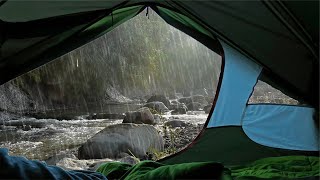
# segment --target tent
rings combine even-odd
[[[151,8],[156,12],[168,23],[193,37],[223,57],[222,70],[214,103],[204,129],[191,145],[185,150],[159,161],[169,164],[184,162],[217,161],[230,165],[246,163],[265,157],[291,155],[318,155],[319,147],[319,136],[318,121],[315,116],[319,115],[318,109],[319,105],[319,81],[318,77],[319,67],[319,48],[318,44],[319,34],[319,1],[172,1],[143,0],[111,1],[16,1],[0,1],[0,85],[20,75],[44,64],[80,46],[101,36],[127,20],[133,17],[146,8]],[[263,80],[304,104],[303,106],[295,106],[272,104],[260,104],[248,105],[248,100],[258,80]]]

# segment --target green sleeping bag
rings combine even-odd
[[[256,179],[307,179],[310,177],[316,177],[313,179],[319,179],[320,174],[319,157],[303,156],[284,156],[282,157],[273,157],[261,159],[247,165],[230,167],[232,174],[233,179],[239,180]]]
[[[186,163],[171,165],[167,165],[156,162],[150,161],[143,161],[133,166],[128,164],[115,162],[107,163],[100,166],[96,171],[105,175],[109,179],[124,179],[133,180],[137,179],[142,180],[167,179],[221,179],[224,169],[223,165],[219,163],[209,162],[202,162]]]
[[[282,157],[273,157],[261,159],[245,165],[228,167],[226,169],[222,164],[214,162],[197,162],[167,165],[151,161],[143,161],[133,166],[128,164],[116,162],[106,163],[100,166],[97,171],[105,175],[109,179],[128,179],[132,180],[137,179],[147,180],[156,179],[216,179],[229,180],[233,179],[238,180],[263,179],[307,179],[311,178],[315,179],[319,179],[320,173],[319,157],[301,156],[284,156]]]

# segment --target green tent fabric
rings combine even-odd
[[[202,38],[205,45],[216,43],[212,37],[217,37],[232,47],[263,66],[262,79],[278,88],[287,94],[313,106],[318,107],[319,80],[318,76],[319,68],[319,15],[319,1],[313,1],[271,1],[224,1],[205,1],[201,2],[191,1],[168,1],[146,0],[109,1],[83,1],[79,2],[67,1],[56,2],[52,1],[9,1],[0,2],[0,44],[1,48],[0,63],[0,84],[42,65],[65,53],[70,51],[90,41],[107,32],[111,24],[121,23],[133,16],[144,8],[149,6],[155,10],[168,22],[183,31],[189,31],[184,28],[192,25],[197,33],[209,38]],[[122,9],[121,18],[112,23],[115,18],[116,11]],[[43,47],[39,53],[35,47],[41,43],[49,45]],[[136,12],[125,8],[136,7]],[[20,37],[26,31],[28,36]],[[36,54],[30,57],[22,54]],[[92,26],[104,27],[104,30]],[[197,35],[196,39],[201,39],[201,35]],[[186,26],[186,22],[192,22]],[[54,40],[55,44],[49,44]],[[47,24],[51,24],[49,29]]]
[[[137,179],[151,180],[156,179],[219,179],[222,177],[225,170],[222,164],[218,163],[210,162],[204,162],[186,163],[171,165],[167,165],[152,161],[143,161],[133,166],[128,164],[116,162],[107,163],[100,166],[96,171],[105,175],[109,179],[128,179],[132,180]]]
[[[225,127],[212,128],[208,128],[200,135],[199,139],[194,141],[189,147],[173,155],[159,160],[159,162],[166,164],[172,164],[188,162],[201,162],[210,160],[220,162],[226,166],[232,166],[246,164],[250,163],[258,159],[261,159],[269,157],[294,156],[295,155],[318,156],[320,152],[298,151],[289,150],[273,148],[261,145],[251,140],[243,131],[242,127],[238,126],[223,126]]]
[[[86,1],[74,2],[74,0],[57,2],[53,1],[0,1],[0,85],[18,76],[53,60],[103,35],[122,23],[138,14],[144,9],[150,7],[168,23],[193,37],[224,58],[224,52],[219,41],[223,42],[243,55],[249,60],[253,61],[263,68],[260,78],[290,96],[317,109],[319,105],[319,15],[319,1],[304,2],[300,1],[195,1],[130,0],[124,1]],[[215,164],[203,164],[204,161],[218,161],[227,166],[236,165],[242,165],[266,157],[290,155],[310,155],[317,156],[316,152],[305,152],[272,148],[260,145],[250,140],[243,132],[240,126],[205,129],[189,147],[177,154],[164,159],[157,163],[145,162],[133,167],[116,164],[112,165],[118,171],[100,170],[118,177],[122,173],[141,173],[146,177],[153,177],[162,175],[158,169],[182,173],[178,168],[192,168],[189,170],[203,171]],[[175,167],[171,164],[193,162],[193,164],[181,164]],[[172,174],[176,177],[185,177],[185,174]],[[224,63],[222,63],[222,73],[219,84],[223,79],[223,71]],[[241,166],[237,171],[240,175]],[[213,112],[212,109],[209,118]]]

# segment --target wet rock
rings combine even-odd
[[[0,120],[2,121],[13,120],[17,120],[23,118],[25,118],[21,116],[21,115],[8,112],[4,111],[1,111],[0,109]]]
[[[156,111],[155,113],[164,113],[169,111],[169,110],[165,104],[161,102],[151,102],[147,103],[143,106],[146,107],[147,107]]]
[[[130,111],[125,113],[125,116],[122,123],[127,123],[144,124],[149,124],[153,125],[157,123],[154,119],[154,117],[149,109],[150,108],[144,107],[142,108],[141,108],[136,111]]]
[[[122,114],[117,114],[101,113],[95,113],[93,114],[87,118],[90,119],[122,119],[126,116]]]
[[[214,97],[210,96],[206,96],[206,100],[208,104],[212,104],[214,100]]]
[[[118,161],[120,162],[129,164],[134,165],[140,162],[141,161],[137,158],[131,156],[127,156],[123,158],[122,158],[119,160]]]
[[[104,163],[111,162],[115,161],[111,159],[98,159],[84,160],[80,160],[74,157],[67,157],[60,160],[56,163],[56,166],[58,166],[66,170],[88,170],[93,171],[97,170],[100,165]]]
[[[154,120],[156,124],[158,124],[162,121],[162,117],[158,114],[154,114],[153,117],[154,115]]]
[[[68,153],[64,152],[57,154],[51,157],[46,160],[45,159],[46,164],[51,165],[57,165],[58,162],[65,158],[77,159],[75,155],[73,154]]]
[[[186,104],[188,104],[192,103],[192,101],[191,97],[183,97],[179,99],[178,102]]]
[[[58,112],[37,112],[35,113],[28,113],[28,115],[33,117],[37,119],[49,119],[66,120],[73,120],[78,119],[76,118],[78,117],[73,114]]]
[[[80,161],[85,161],[88,166],[89,163],[89,167],[84,170],[95,171],[102,165],[102,164],[110,162],[118,162],[116,161],[111,159],[105,158],[106,159],[102,159],[86,160],[77,160]]]
[[[189,110],[190,110],[188,106],[188,104],[194,103],[198,103],[201,104],[201,108],[202,108],[208,104],[208,103],[205,96],[201,95],[193,95],[195,96],[188,97],[184,97],[179,99],[178,101],[181,103],[185,103],[187,106]]]
[[[32,127],[29,125],[26,125],[22,126],[22,128],[23,131],[28,131],[32,130]]]
[[[161,102],[167,107],[171,106],[170,105],[170,101],[165,97],[167,96],[161,95],[154,95],[150,97],[147,101],[147,103],[154,102]]]
[[[168,121],[164,123],[164,125],[172,128],[181,127],[185,127],[188,125],[186,123],[180,120],[170,120],[172,121]]]
[[[201,95],[194,95],[190,98],[192,98],[192,102],[196,102],[199,103],[204,106],[207,105],[207,101],[205,96]]]
[[[34,111],[35,109],[36,103],[31,99],[29,95],[22,90],[17,86],[12,83],[7,83],[0,86],[0,109],[3,110],[10,112],[25,112]]]
[[[188,111],[189,110],[194,111],[198,111],[202,108],[202,104],[195,102],[194,102],[187,104]]]
[[[176,100],[171,100],[170,103],[173,104],[178,104],[180,103]]]
[[[153,126],[144,124],[130,124],[132,123],[125,124],[123,123],[109,126],[95,135],[91,138],[78,149],[78,155],[79,159],[91,159],[110,158],[114,158],[118,157],[120,153],[132,153],[136,157],[141,158],[145,156],[148,149],[153,148],[159,151],[163,151],[163,138],[159,134],[157,130]]]
[[[187,110],[188,110],[187,106],[183,103],[179,103],[175,109],[170,113],[173,114],[186,114]]]
[[[46,127],[46,123],[41,121],[37,121],[34,119],[22,119],[20,120],[3,121],[1,122],[0,120],[0,125],[9,126],[15,126],[15,127],[23,129],[25,127],[27,131],[28,128],[42,128]],[[32,129],[28,129],[30,130]]]
[[[204,110],[206,114],[210,113],[212,106],[212,104],[210,104],[206,106],[202,109]]]

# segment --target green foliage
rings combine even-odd
[[[160,151],[154,148],[150,147],[148,148],[148,152],[147,154],[151,155],[152,159],[152,160],[156,161],[169,155],[174,154],[178,152],[178,148],[176,146],[178,136],[179,137],[178,133],[171,129],[172,128],[167,128],[166,126],[163,126],[163,130],[165,133],[169,129],[169,138],[171,143],[169,147],[165,148],[164,151]]]
[[[154,148],[148,148],[148,154],[151,155],[152,159],[150,160],[156,161],[165,157],[169,155],[177,153],[177,149],[174,147],[168,147],[170,148],[166,148],[164,151],[160,151]]]

